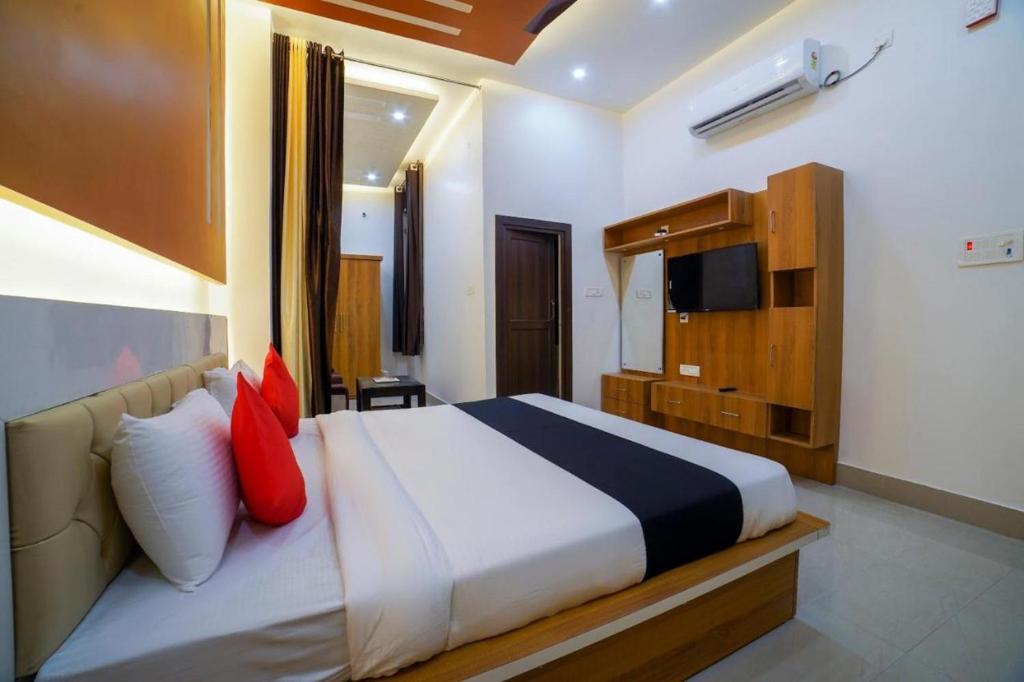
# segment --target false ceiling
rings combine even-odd
[[[343,183],[386,188],[391,183],[437,103],[437,98],[374,87],[347,80],[345,87]]]
[[[540,30],[571,4],[572,0],[290,0],[266,0],[273,4],[472,54],[514,65],[535,39]]]
[[[574,3],[539,34],[515,66],[341,21],[334,21],[312,14],[275,6],[274,23],[276,31],[332,45],[350,56],[477,83],[484,79],[493,79],[623,113],[789,5],[792,0],[585,0]],[[279,6],[324,5],[323,0],[274,0]],[[522,0],[491,0],[496,5],[544,4]],[[574,79],[571,72],[579,67],[586,71],[585,79]],[[375,0],[374,5],[391,4],[391,0]]]

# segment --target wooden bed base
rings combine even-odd
[[[792,618],[796,611],[798,549],[828,533],[828,522],[800,512],[795,522],[755,540],[745,542],[622,591],[592,601],[502,635],[465,645],[399,672],[392,678],[406,682],[426,680],[565,680],[608,680],[612,679],[677,680],[691,676]]]

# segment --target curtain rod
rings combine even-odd
[[[481,86],[458,80],[417,71],[383,64],[367,60],[360,59],[348,56],[343,56],[344,60],[352,62],[418,76],[481,90]]]

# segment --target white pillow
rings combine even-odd
[[[165,415],[142,420],[124,413],[114,438],[111,459],[111,481],[116,501],[124,519],[142,548],[167,579],[184,591],[191,591],[213,574],[219,565],[238,511],[239,495],[231,448],[230,423],[220,406],[204,388],[189,393]]]
[[[218,368],[203,372],[204,386],[223,408],[226,414],[230,417],[237,394],[236,374],[241,373],[249,382],[258,393],[261,387],[261,381],[256,372],[243,361],[239,360],[230,369]]]

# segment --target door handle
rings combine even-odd
[[[776,231],[776,214],[774,209],[771,209],[769,215],[769,224],[770,232],[774,234]]]
[[[776,347],[774,343],[769,343],[769,367],[775,368],[775,353]]]

